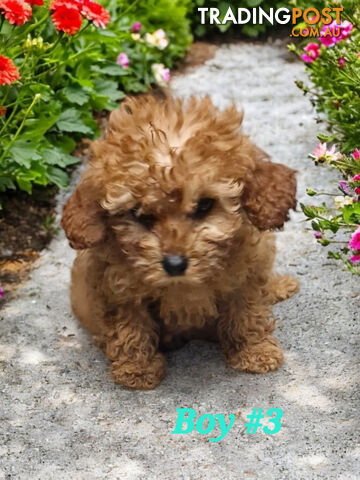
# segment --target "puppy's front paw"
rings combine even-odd
[[[289,275],[284,275],[275,278],[273,282],[273,303],[281,302],[291,297],[298,292],[300,287],[297,279]]]
[[[283,361],[283,353],[275,337],[269,336],[259,343],[255,344],[246,345],[239,351],[232,351],[227,353],[227,359],[230,366],[235,369],[241,371],[246,371],[254,373],[266,373],[277,369]]]
[[[113,361],[111,367],[111,374],[114,381],[130,388],[137,389],[148,390],[153,389],[159,385],[165,376],[166,370],[166,364],[164,356],[158,352],[146,367],[137,363],[129,361]]]

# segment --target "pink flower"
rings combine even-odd
[[[133,23],[130,30],[133,33],[137,33],[141,30],[142,26],[141,22],[137,21]]]
[[[171,74],[169,68],[165,68],[164,64],[158,64],[156,63],[152,65],[152,70],[155,80],[156,84],[162,87],[167,87],[165,86],[169,83],[171,76]]]
[[[353,179],[354,182],[360,182],[360,174],[358,174],[354,176]],[[358,195],[360,195],[360,187],[355,187],[354,192]]]
[[[317,239],[319,239],[323,238],[323,234],[320,232],[315,231],[314,233],[314,237]]]
[[[332,47],[332,46],[349,37],[354,26],[350,22],[346,20],[337,25],[335,20],[328,25],[324,25],[321,30],[319,40],[324,46],[328,47]]]
[[[341,68],[343,68],[344,67],[346,62],[346,58],[344,57],[340,57],[338,61],[340,69]]]
[[[360,225],[351,237],[349,244],[349,247],[354,250],[360,250]]]
[[[360,52],[358,53],[357,54],[357,58],[360,58]]]
[[[311,63],[315,61],[320,55],[320,45],[316,43],[308,43],[304,49],[306,53],[301,55],[302,60],[306,63]]]
[[[316,147],[312,155],[310,155],[314,160],[316,162],[323,161],[321,162],[328,161],[333,161],[338,160],[342,158],[342,154],[340,152],[336,151],[336,146],[334,145],[329,149],[327,148],[327,144],[325,143],[319,143]]]
[[[1,300],[4,296],[4,291],[2,287],[0,287],[0,298]]]
[[[341,32],[340,39],[345,39],[349,37],[351,32],[354,27],[352,23],[346,20],[340,23]]]
[[[322,30],[321,28],[319,40],[325,47],[330,47],[334,45],[339,42],[339,37],[341,33],[340,30],[340,26],[334,21],[327,25],[323,25]]]
[[[118,55],[116,63],[120,65],[124,68],[128,68],[130,64],[130,61],[126,53],[123,52]]]
[[[357,160],[360,159],[360,152],[357,147],[352,154],[353,158]]]
[[[321,157],[325,155],[327,151],[327,145],[326,143],[322,143],[320,142],[315,148],[313,154],[316,158]]]
[[[350,258],[350,260],[352,263],[356,263],[360,261],[360,255],[358,254],[359,255],[355,255]]]
[[[340,189],[346,194],[348,195],[352,195],[352,191],[347,182],[343,181],[340,181],[339,184]]]

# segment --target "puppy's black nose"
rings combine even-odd
[[[186,270],[188,265],[188,261],[187,258],[180,255],[168,255],[163,258],[162,264],[165,271],[171,276],[183,275]]]

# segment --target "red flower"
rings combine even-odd
[[[40,6],[44,5],[44,1],[42,0],[25,0],[26,2],[27,3],[31,5],[36,5]]]
[[[82,18],[80,14],[76,8],[69,8],[66,6],[59,6],[52,15],[52,19],[54,24],[58,30],[63,31],[68,34],[71,35],[75,34],[80,28],[82,23]]]
[[[70,9],[75,9],[80,12],[81,10],[82,5],[82,1],[80,0],[53,0],[50,4],[50,9],[51,11],[55,11],[60,8],[64,7]]]
[[[29,4],[21,0],[0,0],[0,12],[4,14],[5,18],[9,21],[10,24],[15,24],[19,27],[29,20],[32,14],[32,10]]]
[[[14,82],[20,79],[19,71],[18,70],[10,58],[4,57],[0,55],[0,85],[9,85]]]
[[[4,116],[6,113],[7,109],[8,108],[4,106],[0,106],[0,116]]]
[[[83,0],[83,3],[82,7],[81,12],[88,20],[93,22],[95,26],[100,27],[104,29],[110,20],[110,15],[108,11],[104,7],[98,3],[91,0]]]

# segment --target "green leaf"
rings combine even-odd
[[[18,177],[17,177],[16,181],[18,185],[21,190],[25,191],[30,194],[32,193],[32,184],[30,180],[24,178]]]
[[[328,258],[333,259],[340,260],[341,258],[341,254],[340,254],[336,252],[328,251]]]
[[[318,138],[320,142],[331,143],[337,140],[337,136],[335,135],[318,134],[317,137]]]
[[[81,86],[79,86],[71,85],[64,88],[61,91],[65,97],[69,102],[74,103],[81,106],[85,104],[89,99],[89,96]]]
[[[118,82],[102,78],[96,78],[94,82],[94,90],[100,95],[108,96],[111,100],[116,101],[122,99],[125,93],[118,89]]]
[[[66,172],[56,167],[49,167],[47,170],[47,176],[50,182],[54,183],[56,185],[60,188],[63,188],[67,186],[69,178]]]
[[[13,144],[9,152],[10,156],[12,157],[14,161],[20,165],[27,167],[25,168],[30,168],[31,164],[31,160],[37,160],[42,159],[37,150],[37,145],[34,145],[31,140],[17,139]]]
[[[49,102],[54,95],[54,92],[50,87],[49,85],[43,84],[30,84],[29,88],[33,94],[41,93],[41,100],[45,102]]]
[[[73,152],[76,147],[76,142],[74,139],[69,136],[64,134],[60,135],[56,131],[56,135],[48,133],[47,137],[50,143],[65,153],[69,154]]]
[[[55,148],[50,149],[45,149],[42,153],[42,158],[45,164],[54,166],[55,165],[59,167],[65,168],[71,165],[78,163],[80,159],[71,155],[65,153],[59,149]]]
[[[300,203],[300,206],[302,210],[305,215],[306,216],[311,219],[316,217],[316,213],[315,209],[309,206],[303,205],[305,204]]]
[[[319,232],[321,232],[321,229],[319,225],[316,221],[312,221],[311,224],[313,230]]]
[[[42,111],[38,118],[30,118],[25,121],[25,125],[24,130],[20,136],[24,139],[35,139],[42,138],[46,132],[52,128],[55,124],[58,119],[59,115],[57,112],[52,112],[50,110],[46,111]]]
[[[360,224],[360,205],[359,203],[355,203],[351,205],[345,205],[343,208],[343,219],[345,223],[352,224]]]
[[[74,108],[72,108],[64,111],[60,116],[56,124],[61,131],[82,133],[91,135],[93,133],[92,129],[87,126],[83,121],[81,117],[81,112],[80,112]]]
[[[107,65],[102,66],[101,64],[99,65],[94,65],[91,67],[91,71],[104,75],[104,74],[116,76],[127,76],[130,74],[129,70],[125,69],[120,65],[118,65],[114,63],[113,65]]]
[[[16,187],[14,183],[11,178],[2,176],[0,176],[0,192],[3,192],[7,190],[5,189],[16,189]]]

